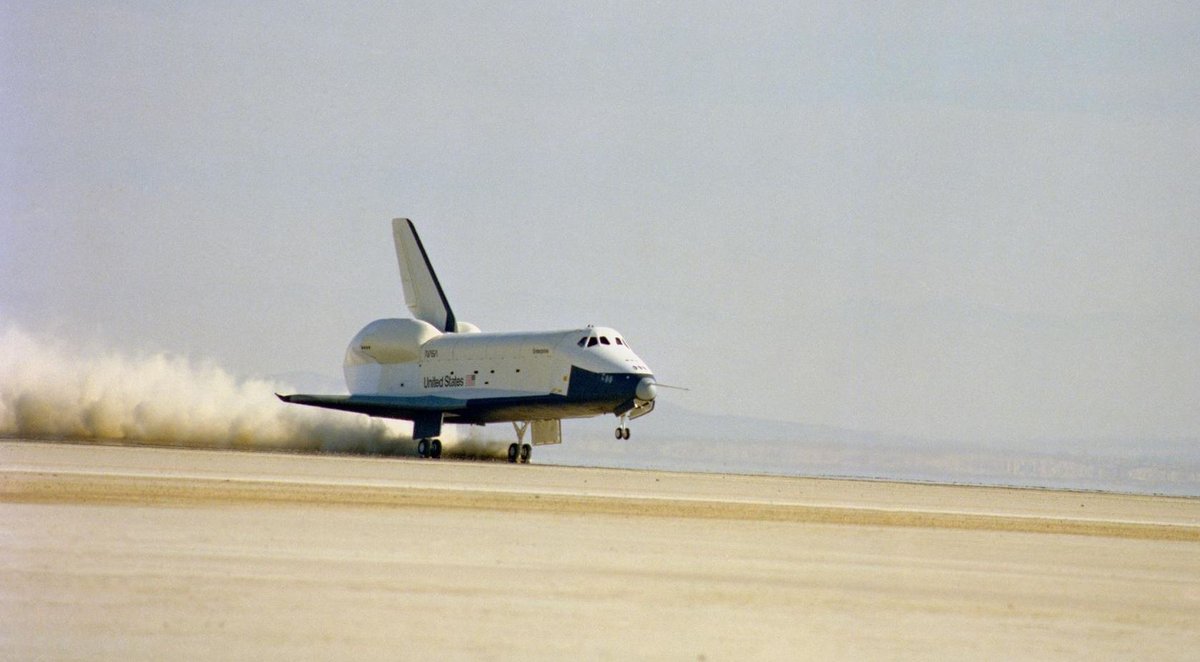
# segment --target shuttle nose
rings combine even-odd
[[[644,401],[652,401],[656,396],[657,388],[654,379],[650,377],[644,377],[637,383],[635,394],[638,399]]]

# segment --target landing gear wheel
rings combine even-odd
[[[509,446],[507,456],[508,462],[513,463],[517,461],[519,453],[519,448],[518,444],[514,443]]]
[[[420,458],[424,458],[429,455],[430,447],[430,443],[428,439],[419,439],[417,446],[417,453]]]
[[[619,440],[623,439],[623,428],[619,426],[615,429],[615,437],[618,441]]]
[[[529,463],[532,451],[531,445],[527,444],[522,444],[520,450],[519,459],[520,463]]]
[[[430,445],[430,456],[435,459],[440,459],[442,452],[442,445],[440,441],[441,440],[433,439]]]
[[[622,438],[625,440],[629,440],[630,438],[631,433],[629,427],[624,427],[622,433]]]

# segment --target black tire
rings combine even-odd
[[[532,449],[531,445],[527,444],[523,444],[520,448],[520,453],[519,458],[521,463],[529,463],[531,457]]]
[[[623,439],[623,428],[618,426],[615,430],[615,437],[618,441],[619,440]]]
[[[424,458],[428,456],[429,452],[429,439],[420,439],[417,444],[417,453],[419,457]]]
[[[509,446],[508,453],[508,462],[513,463],[517,461],[519,453],[519,449],[518,444],[514,443]]]
[[[431,441],[430,449],[430,453],[431,457],[437,459],[441,457],[442,453],[442,444],[439,440],[435,439]]]
[[[623,430],[623,439],[625,440],[629,440],[631,435],[630,429],[626,426]]]

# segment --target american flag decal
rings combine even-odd
[[[473,374],[466,376],[466,381],[465,385],[468,387],[474,387],[476,380],[476,376]]]

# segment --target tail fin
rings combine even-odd
[[[409,219],[398,218],[392,221],[395,247],[407,306],[415,318],[426,322],[445,332],[456,332],[457,322],[415,228]]]

